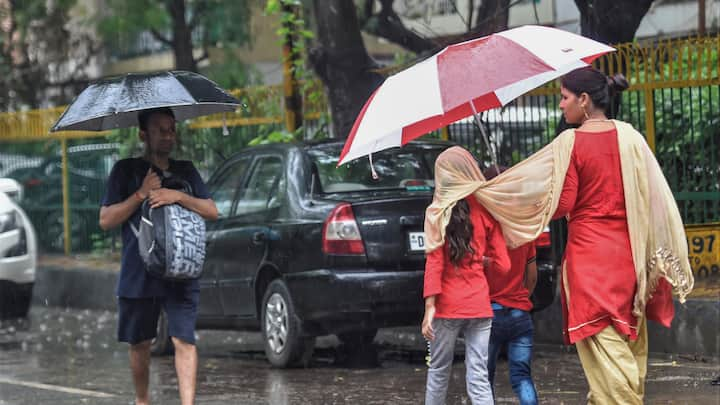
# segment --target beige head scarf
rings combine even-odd
[[[437,158],[435,164],[435,189],[432,203],[426,210],[425,226],[426,238],[431,238],[427,242],[428,252],[444,244],[445,228],[449,222],[452,210],[456,203],[474,192],[485,183],[485,179],[472,155],[462,147],[454,146],[442,152]],[[443,223],[442,227],[434,225]]]
[[[428,253],[443,245],[445,232],[452,209],[457,201],[472,193],[501,225],[508,248],[513,248],[536,239],[549,223],[557,207],[574,144],[575,130],[567,130],[538,152],[489,181],[485,181],[470,154],[462,148],[453,147],[439,156],[435,175],[436,189],[432,204],[426,210],[425,229]],[[654,290],[660,277],[664,277],[674,288],[675,293],[682,303],[693,288],[693,277],[688,258],[684,230],[678,208],[660,168],[644,139],[630,124],[614,120],[617,129],[629,232],[637,279],[637,289],[633,311],[636,316],[642,316],[647,300]],[[470,159],[476,169],[462,168]]]

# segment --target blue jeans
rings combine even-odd
[[[455,341],[461,332],[464,336],[465,342],[466,386],[469,397],[473,405],[492,405],[494,401],[487,373],[487,367],[488,343],[492,321],[488,318],[455,319],[435,318],[432,323],[436,338],[430,344],[430,362],[427,375],[426,396],[425,405],[444,405],[450,379],[454,353]]]
[[[502,347],[507,343],[507,352],[511,385],[522,405],[537,404],[537,394],[531,376],[531,364],[533,341],[533,324],[529,312],[500,305],[492,302],[494,316],[489,344],[488,373],[490,383],[494,386],[494,378],[497,358]]]

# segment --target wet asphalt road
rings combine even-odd
[[[377,337],[380,365],[376,367],[352,365],[334,337],[319,338],[310,369],[272,370],[264,359],[258,333],[198,331],[199,366],[197,404],[418,404],[423,402],[425,377],[423,343],[414,328],[400,332],[384,329]],[[132,404],[133,396],[126,347],[114,341],[116,315],[112,312],[34,308],[27,322],[4,322],[0,327],[0,404]],[[700,359],[683,356],[655,355],[650,358],[646,404],[720,404],[720,388],[709,383],[720,374],[718,359]],[[543,404],[583,404],[587,387],[576,354],[560,347],[543,345],[537,348],[533,366],[534,378]],[[153,358],[151,369],[152,400],[156,404],[179,404],[172,358]],[[468,404],[464,389],[464,367],[459,357],[454,368],[448,399],[449,404]],[[498,369],[497,403],[516,403],[507,378],[507,364],[502,362]]]

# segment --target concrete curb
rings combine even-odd
[[[33,292],[33,305],[105,310],[116,310],[115,289],[118,275],[118,271],[93,269],[69,268],[54,266],[40,266],[36,274],[36,282]],[[651,322],[649,326],[650,351],[659,353],[690,354],[694,355],[716,357],[720,354],[720,335],[718,331],[720,324],[720,301],[709,299],[692,299],[682,305],[676,302],[676,315],[671,328],[667,329]],[[535,340],[539,343],[557,345],[562,345],[561,325],[562,325],[559,299],[555,301],[550,307],[533,315],[535,327]],[[416,328],[397,328],[397,333],[382,333],[382,339],[389,344],[423,347],[423,343]]]
[[[85,309],[112,310],[116,309],[115,289],[119,273],[117,271],[89,269],[79,269],[49,266],[47,267],[38,267],[36,274],[36,281],[33,290],[33,305],[80,308]]]

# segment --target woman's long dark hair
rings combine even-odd
[[[470,217],[470,208],[468,203],[463,199],[458,201],[453,208],[449,222],[446,228],[446,240],[448,241],[450,250],[450,259],[453,264],[458,265],[463,257],[468,253],[475,254],[474,250],[470,244],[473,233],[473,226]]]
[[[561,79],[561,85],[579,97],[582,93],[587,93],[595,106],[603,110],[608,118],[615,118],[619,110],[620,93],[629,87],[629,85],[625,77],[619,73],[609,77],[599,70],[592,67],[585,67],[570,72]]]

